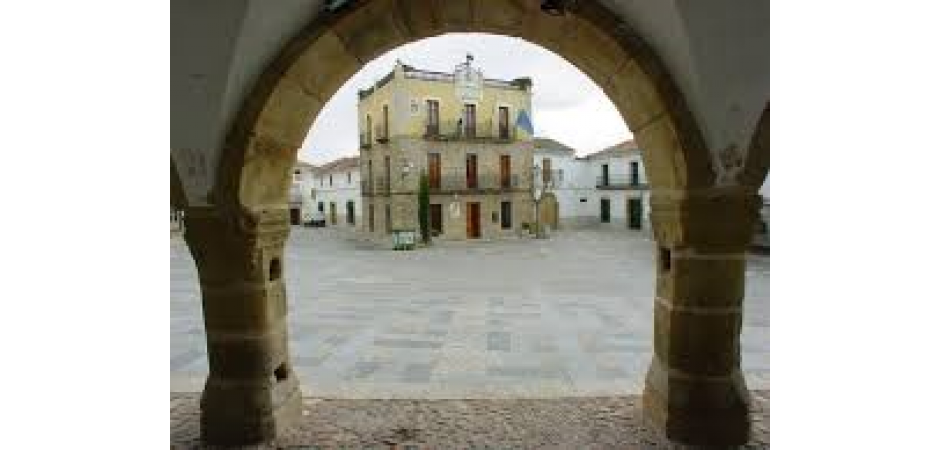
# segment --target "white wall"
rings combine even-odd
[[[336,203],[336,227],[358,226],[362,222],[362,204],[360,174],[358,167],[347,170],[345,169],[318,174],[313,180],[311,188],[314,192],[309,207],[310,214],[318,210],[319,203],[323,202],[323,211],[327,219],[327,226],[334,226],[330,221],[330,203]],[[347,204],[350,200],[354,203],[355,224],[350,225],[347,221]],[[330,182],[330,175],[332,175],[332,186]]]
[[[641,198],[643,207],[643,230],[650,231],[649,206],[649,190],[619,189],[597,189],[597,182],[602,173],[602,164],[608,164],[609,177],[622,180],[629,177],[629,163],[636,160],[639,164],[639,182],[646,184],[647,180],[639,151],[629,152],[625,155],[601,156],[579,159],[573,155],[537,148],[535,152],[535,162],[541,166],[544,158],[550,158],[553,170],[562,170],[562,182],[556,186],[554,193],[559,203],[559,219],[562,228],[596,227],[626,228],[628,215],[627,203],[629,198]],[[609,198],[611,222],[603,225],[600,220],[602,198]]]

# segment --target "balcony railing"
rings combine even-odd
[[[375,140],[382,143],[388,143],[389,137],[388,128],[386,124],[380,124],[382,123],[374,125],[375,136]]]
[[[426,124],[424,138],[439,140],[478,140],[502,142],[509,142],[516,139],[516,130],[512,125],[502,126],[496,121],[477,121],[474,127],[462,120],[450,120],[448,121],[441,121],[435,124]]]
[[[360,148],[364,149],[368,149],[371,148],[372,144],[371,139],[371,135],[363,133],[360,133],[359,137],[360,143]]]
[[[452,174],[442,174],[438,180],[431,179],[430,189],[431,193],[451,192],[474,191],[502,191],[519,189],[523,187],[519,174],[511,174],[507,177],[500,174],[479,174],[473,179],[467,177],[465,173],[454,173]]]
[[[387,195],[390,191],[389,181],[384,177],[377,177],[371,182],[367,179],[360,180],[361,194],[364,195]]]
[[[648,184],[644,182],[640,182],[639,176],[623,175],[612,175],[604,176],[602,175],[597,177],[596,187],[599,189],[648,189]]]

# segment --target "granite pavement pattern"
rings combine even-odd
[[[643,233],[622,230],[557,232],[548,240],[518,239],[495,242],[443,243],[411,252],[377,250],[341,230],[293,227],[284,262],[288,282],[289,334],[291,357],[306,396],[343,399],[418,398],[434,399],[583,397],[639,394],[651,356],[654,277],[654,243]],[[171,235],[171,392],[201,392],[208,370],[198,282],[194,263],[180,235]],[[769,256],[749,256],[742,336],[742,366],[750,389],[769,389]]]

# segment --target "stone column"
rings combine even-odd
[[[695,445],[734,445],[747,443],[749,435],[749,395],[740,367],[740,338],[747,248],[752,237],[760,203],[756,193],[723,189],[713,189],[700,192],[669,191],[665,193],[653,192],[651,197],[652,221],[658,246],[656,292],[654,312],[654,355],[646,377],[643,401],[645,414],[672,441]]]
[[[253,444],[273,440],[289,421],[300,413],[301,395],[298,381],[288,358],[283,250],[289,230],[289,215],[286,209],[266,210],[259,213],[192,207],[187,209],[185,237],[199,272],[210,371],[201,400],[201,432],[203,443],[215,445],[236,445]]]

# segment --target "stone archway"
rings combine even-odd
[[[211,371],[201,401],[203,440],[215,444],[241,444],[269,440],[298,413],[301,392],[287,352],[286,295],[282,264],[284,244],[289,230],[287,202],[290,171],[305,135],[323,105],[344,82],[370,60],[390,49],[419,39],[454,32],[485,32],[522,38],[557,53],[580,68],[606,92],[621,113],[642,150],[652,193],[652,218],[659,247],[655,305],[655,349],[643,399],[647,415],[673,440],[697,444],[735,444],[748,440],[748,397],[739,366],[739,340],[744,277],[744,253],[757,213],[757,198],[751,186],[717,186],[712,154],[669,73],[639,35],[597,1],[580,1],[561,17],[545,14],[536,0],[497,0],[468,2],[401,0],[360,1],[331,12],[324,12],[285,47],[256,82],[227,135],[215,185],[209,194],[210,207],[188,207],[186,237],[199,271]],[[741,220],[728,227],[729,217]]]

